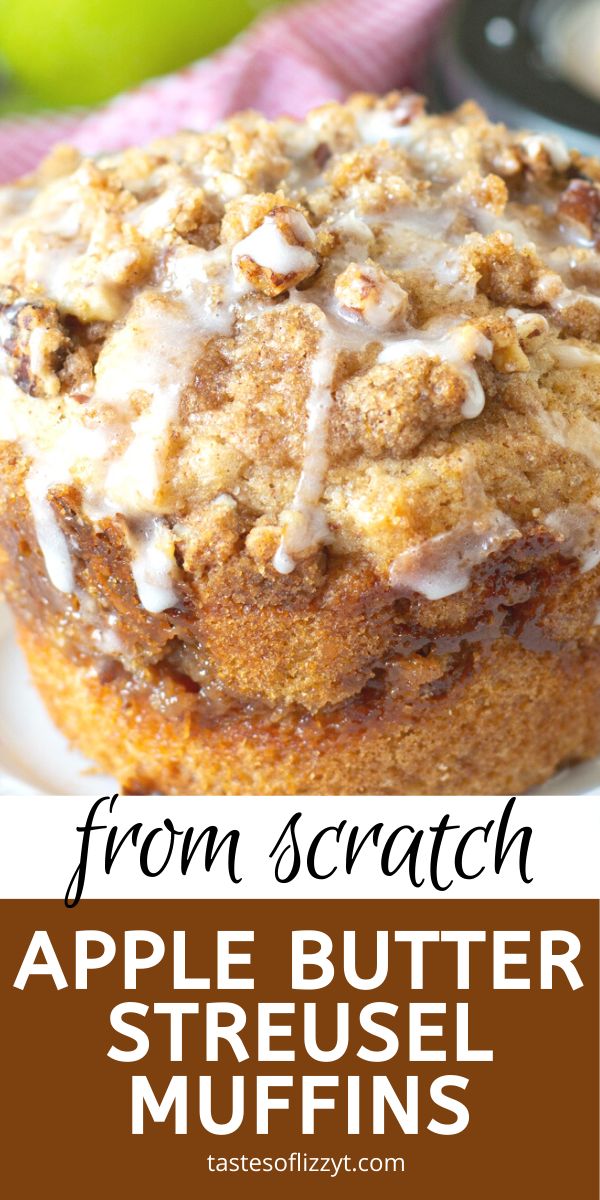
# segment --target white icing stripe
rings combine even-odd
[[[360,265],[353,264],[335,281],[334,292],[338,302],[340,317],[345,320],[361,319],[374,329],[383,332],[400,316],[405,314],[408,306],[408,296],[404,289],[379,268],[372,265]]]
[[[232,327],[234,298],[240,294],[233,279],[229,258],[220,246],[213,253],[191,248],[172,258],[168,270],[168,297],[155,292],[144,305],[133,310],[124,326],[112,335],[97,363],[97,398],[118,408],[124,406],[127,417],[131,395],[144,391],[150,402],[131,426],[132,436],[124,451],[107,464],[100,500],[94,494],[86,498],[86,511],[92,515],[118,512],[135,521],[161,511],[165,464],[168,460],[170,431],[178,415],[181,392],[188,383],[194,363],[201,357],[203,342],[212,333],[228,333]],[[164,528],[151,521],[137,547],[138,556],[132,567],[140,601],[149,612],[163,611],[176,603],[174,562],[169,563],[160,549],[164,544]]]
[[[531,157],[536,158],[542,150],[546,151],[554,168],[558,171],[565,170],[570,164],[571,156],[564,140],[558,135],[551,133],[541,133],[527,136],[522,138],[520,144]]]
[[[420,107],[417,96],[410,93],[401,98],[393,109],[379,107],[359,113],[356,120],[357,130],[364,144],[375,144],[383,139],[393,145],[409,145],[414,139],[413,121],[420,117]]]
[[[47,495],[53,487],[76,480],[83,488],[84,512],[92,518],[121,512],[132,528],[145,530],[134,546],[134,576],[141,602],[154,612],[176,603],[176,567],[161,517],[169,506],[168,472],[171,429],[178,418],[180,398],[208,336],[232,331],[236,301],[253,287],[236,266],[244,256],[283,277],[305,274],[316,266],[315,234],[303,215],[285,202],[232,250],[224,244],[209,252],[191,244],[161,245],[153,266],[164,281],[130,304],[139,276],[126,274],[141,233],[156,242],[156,233],[171,224],[190,184],[187,166],[178,182],[149,177],[136,193],[136,206],[119,217],[128,228],[125,241],[117,236],[113,250],[103,215],[95,218],[86,205],[88,166],[66,183],[59,180],[42,203],[43,228],[15,223],[12,245],[22,251],[24,280],[54,295],[65,309],[77,313],[82,294],[92,293],[111,329],[96,365],[96,393],[92,400],[109,442],[99,454],[80,444],[78,452],[51,433],[48,450],[35,424],[23,434],[23,416],[0,406],[1,435],[17,440],[33,462],[27,490],[50,579],[59,590],[71,591],[75,582],[67,545]],[[439,201],[445,149],[435,127],[420,120],[418,101],[407,95],[392,109],[381,106],[357,115],[359,134],[366,143],[384,139],[407,148],[417,163],[425,157],[433,188],[410,203],[396,202],[355,213],[361,195],[350,190],[324,225],[345,232],[363,263],[370,248],[387,271],[419,272],[419,290],[424,272],[450,291],[449,299],[474,297],[478,275],[470,262],[469,241],[498,230],[500,240],[522,246],[535,242],[548,267],[545,301],[556,310],[584,300],[600,305],[600,295],[571,289],[578,260],[573,253],[561,276],[553,270],[553,250],[541,216],[510,202],[504,214],[454,188]],[[492,343],[465,317],[391,340],[383,331],[397,318],[404,291],[395,283],[382,284],[380,294],[364,306],[362,323],[343,319],[327,289],[327,269],[320,287],[295,294],[294,303],[311,307],[311,319],[320,323],[321,342],[310,372],[304,460],[290,508],[281,516],[282,540],[273,562],[279,572],[292,572],[297,560],[329,537],[323,497],[328,466],[327,441],[336,355],[344,346],[359,349],[374,341],[384,345],[379,362],[398,362],[422,354],[450,363],[466,383],[463,417],[477,417],[486,401],[473,359],[492,357]],[[491,533],[476,523],[463,528],[452,572],[447,541],[446,582],[429,583],[434,592],[465,573],[498,530],[494,521]],[[193,181],[235,195],[247,189],[234,175],[218,172],[208,163],[192,170]],[[560,365],[576,367],[600,362],[600,353],[562,342],[554,352]],[[531,155],[545,147],[559,170],[568,162],[568,151],[557,141],[543,135],[522,140]],[[544,316],[513,312],[518,336],[548,329]],[[28,349],[34,373],[44,371],[42,332],[33,329]],[[338,240],[326,265],[348,265],[348,245]],[[319,143],[319,116],[314,117],[308,145],[299,154],[311,157]],[[569,430],[568,446],[579,450],[586,438],[586,429]],[[246,303],[238,314],[242,321],[271,306],[263,297],[254,311]],[[555,213],[556,197],[546,200],[539,201],[547,216]],[[311,159],[305,184],[319,186]],[[6,248],[7,270],[11,275],[11,247]],[[568,246],[581,235],[567,231]],[[554,441],[568,435],[554,428]],[[119,303],[113,308],[113,283]],[[20,394],[25,413],[29,401]]]
[[[393,321],[407,299],[406,294],[399,286],[392,281],[387,281],[381,286],[379,298],[366,304],[364,314],[368,324],[380,331],[386,329]]]
[[[332,327],[324,314],[320,313],[323,330],[320,348],[311,368],[311,389],[307,403],[307,426],[304,462],[292,504],[287,512],[282,515],[283,535],[273,561],[274,568],[281,574],[292,573],[299,557],[328,539],[328,525],[320,503],[328,464],[327,449],[327,428],[332,399],[331,391],[337,352],[345,340]],[[493,351],[492,343],[472,325],[462,322],[459,326],[443,333],[429,332],[414,338],[396,339],[383,349],[379,357],[382,362],[396,361],[423,353],[449,362],[460,372],[468,391],[461,410],[467,419],[479,415],[485,405],[485,393],[475,369],[468,360],[477,354],[488,359]]]
[[[600,470],[600,424],[591,420],[584,415],[579,415],[569,419],[559,411],[549,411],[540,407],[535,415],[541,430],[548,439],[563,448],[583,456],[596,468]]]
[[[44,559],[49,580],[58,591],[68,594],[75,592],[75,577],[68,542],[60,526],[48,497],[49,481],[45,472],[34,467],[29,473],[26,483],[26,492],[29,502],[39,547]]]
[[[161,520],[151,520],[138,537],[129,536],[132,549],[132,572],[142,606],[150,613],[157,614],[177,605],[178,599],[174,583],[176,568],[172,533]]]
[[[294,274],[308,269],[312,270],[316,264],[316,257],[307,246],[314,243],[314,233],[300,212],[287,212],[286,217],[292,231],[304,245],[289,243],[274,216],[268,215],[256,229],[234,247],[233,261],[237,262],[240,258],[247,257],[259,266],[283,276]]]
[[[552,344],[548,347],[553,357],[559,365],[568,368],[577,368],[587,365],[600,365],[600,352],[592,351],[587,348],[557,341]]]
[[[126,648],[114,627],[118,624],[118,619],[114,613],[106,614],[98,610],[94,611],[93,606],[88,617],[96,623],[90,635],[103,654],[112,657],[126,654]],[[79,596],[80,600],[90,600],[89,593],[81,592]],[[97,621],[104,622],[98,625]]]
[[[393,563],[390,572],[390,583],[395,589],[422,594],[427,600],[435,601],[457,594],[469,585],[473,568],[481,564],[508,541],[520,536],[512,521],[499,510],[495,510],[489,516],[462,523],[449,531],[435,536],[400,553]]]
[[[322,333],[320,347],[311,367],[311,385],[307,403],[307,424],[303,465],[287,522],[284,515],[284,533],[272,563],[279,574],[287,574],[294,570],[296,557],[327,540],[328,530],[326,519],[320,505],[328,463],[327,448],[328,421],[332,400],[332,386],[337,356],[337,343],[325,316],[321,313]]]
[[[185,196],[185,188],[179,184],[167,188],[155,199],[142,203],[136,210],[126,215],[126,221],[135,226],[144,237],[151,237],[162,230],[167,229],[175,220],[182,200]]]
[[[600,296],[581,289],[578,290],[564,287],[556,297],[551,302],[552,307],[558,311],[562,311],[571,307],[580,302],[586,302],[596,307],[600,307]]]
[[[528,312],[515,307],[506,309],[506,314],[511,320],[519,338],[527,339],[533,335],[548,333],[550,327],[546,318],[541,314],[535,311]]]
[[[439,336],[425,333],[413,338],[399,339],[386,346],[379,356],[378,362],[396,362],[421,355],[438,358],[454,367],[464,380],[467,392],[462,408],[462,415],[469,420],[479,416],[485,406],[485,394],[477,373],[470,361],[475,355],[487,359],[491,358],[494,346],[483,334],[472,325],[463,324],[457,328]]]
[[[64,593],[74,593],[76,589],[74,572],[67,540],[61,529],[48,495],[52,489],[67,485],[71,482],[74,466],[80,460],[101,458],[107,451],[108,439],[105,431],[96,427],[68,429],[57,440],[52,451],[46,453],[38,448],[33,438],[31,424],[35,428],[35,403],[28,414],[22,410],[15,399],[18,390],[11,380],[2,377],[0,392],[8,424],[13,426],[9,440],[20,440],[23,451],[32,464],[25,482],[25,490],[29,503],[39,546],[44,558],[48,577],[56,589]]]
[[[548,515],[545,520],[546,525],[563,539],[565,551],[579,560],[581,573],[586,573],[595,568],[600,562],[600,514],[593,501],[591,506],[573,505],[561,508]]]
[[[62,593],[77,591],[68,546],[47,495],[52,488],[73,482],[75,464],[88,458],[96,463],[92,481],[83,485],[83,508],[91,520],[118,513],[135,522],[160,512],[164,465],[168,455],[169,431],[177,417],[180,395],[200,354],[204,339],[212,332],[229,332],[233,321],[233,302],[240,292],[234,281],[228,251],[220,246],[214,253],[188,247],[170,262],[164,294],[153,293],[131,311],[124,325],[116,329],[104,346],[96,366],[95,402],[104,407],[103,428],[76,428],[57,438],[50,452],[38,447],[37,422],[31,418],[22,392],[3,374],[0,439],[19,442],[32,464],[26,486],[36,532],[50,581]],[[153,613],[175,605],[174,562],[164,548],[164,534],[151,522],[138,547],[134,575],[141,603]],[[132,396],[147,395],[147,407],[132,421]],[[30,350],[34,360],[38,349],[34,336]],[[0,374],[6,369],[5,357],[1,355]]]

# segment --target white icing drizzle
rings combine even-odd
[[[462,522],[449,531],[437,535],[403,551],[395,558],[390,571],[390,583],[395,589],[422,594],[427,600],[435,601],[457,594],[469,585],[473,568],[479,565],[508,541],[520,536],[518,530],[507,516],[497,509],[471,521]]]
[[[307,401],[307,423],[303,465],[290,510],[283,518],[284,529],[280,544],[273,559],[273,565],[280,574],[289,574],[294,570],[297,558],[315,545],[327,540],[328,528],[325,516],[320,505],[328,463],[327,450],[328,419],[332,401],[332,386],[337,356],[337,341],[324,314],[320,314],[322,330],[320,346],[311,366],[309,395]]]
[[[382,277],[382,272],[378,272],[371,268],[363,268],[363,274],[377,286],[376,299],[369,297],[364,309],[364,315],[369,325],[378,330],[384,330],[389,326],[399,313],[404,310],[408,301],[407,293],[393,280]]]
[[[383,140],[387,141],[392,145],[409,145],[414,136],[414,131],[411,126],[414,118],[419,114],[415,106],[416,96],[409,93],[401,98],[394,108],[377,107],[359,114],[356,121],[357,130],[364,144],[374,144]]]
[[[396,362],[421,355],[438,358],[450,364],[458,371],[465,383],[467,392],[462,408],[462,415],[468,419],[476,418],[483,410],[485,403],[485,393],[476,371],[470,360],[477,356],[490,360],[493,350],[492,342],[471,324],[463,323],[456,328],[442,334],[422,332],[416,337],[397,339],[381,351],[378,362]]]
[[[430,205],[418,207],[411,203],[399,205],[392,210],[389,216],[383,214],[383,223],[388,230],[391,241],[396,249],[396,240],[407,232],[417,235],[419,239],[433,239],[441,244],[443,239],[449,236],[449,232],[456,218],[456,211],[450,207],[435,206]],[[416,250],[417,256],[420,250],[420,243]],[[401,242],[397,248],[402,249]]]
[[[49,580],[57,590],[63,593],[74,593],[76,589],[74,571],[68,542],[59,524],[49,499],[48,495],[51,478],[43,468],[33,468],[29,473],[26,483],[26,493],[29,501],[39,548],[43,556]]]
[[[567,309],[580,302],[584,301],[596,307],[600,307],[600,296],[583,289],[572,289],[565,286],[551,301],[552,307],[559,311]]]
[[[314,244],[314,233],[301,212],[288,210],[286,218],[299,244],[288,241],[274,216],[268,214],[259,225],[246,237],[235,245],[233,259],[235,264],[243,257],[248,257],[259,266],[284,276],[307,270],[313,270],[317,264],[316,256],[309,247]]]
[[[598,501],[593,502],[589,505],[570,505],[556,510],[545,518],[546,525],[563,539],[565,550],[579,560],[581,572],[586,573],[595,568],[600,562],[600,512],[597,507]]]
[[[583,456],[595,467],[600,470],[600,424],[593,421],[584,415],[578,415],[569,419],[562,413],[558,411],[550,411],[540,407],[535,416],[540,428],[547,438],[563,448]]]
[[[523,249],[527,247],[535,248],[533,233],[519,218],[509,215],[495,213],[488,208],[477,204],[471,204],[470,213],[475,226],[484,237],[496,233],[504,235],[503,240],[508,244],[512,243],[517,249]]]
[[[210,253],[191,246],[170,259],[163,292],[148,296],[130,314],[124,326],[114,332],[100,355],[96,371],[96,398],[118,410],[137,393],[145,393],[149,400],[141,414],[131,423],[131,437],[123,452],[107,464],[100,501],[96,491],[86,497],[86,512],[93,517],[119,512],[134,521],[161,513],[164,467],[168,454],[170,431],[178,415],[181,392],[188,382],[193,363],[200,357],[204,339],[212,333],[229,333],[233,323],[233,304],[242,291],[235,283],[224,246]],[[178,571],[172,553],[164,553],[165,535],[161,527],[151,520],[137,546],[132,570],[141,603],[150,613],[173,607],[177,599],[172,585]]]
[[[413,270],[430,274],[435,281],[457,298],[473,299],[476,289],[476,274],[466,274],[460,245],[453,247],[448,245],[449,231],[457,214],[450,208],[434,207],[418,208],[410,204],[397,206],[390,215],[380,221],[391,251],[394,265],[406,270]]]
[[[506,314],[511,320],[519,337],[525,339],[538,334],[546,334],[549,330],[549,324],[546,318],[541,314],[534,311],[526,311],[513,307],[506,310]]]
[[[68,545],[48,497],[54,487],[78,479],[83,488],[84,511],[92,520],[120,512],[129,524],[133,577],[142,606],[158,614],[177,604],[177,574],[172,533],[163,518],[169,504],[165,477],[171,429],[178,416],[180,398],[207,336],[232,331],[236,302],[252,290],[239,265],[243,257],[284,277],[316,268],[315,234],[301,212],[287,208],[284,215],[269,215],[232,249],[222,245],[212,252],[180,243],[161,264],[166,274],[154,293],[144,292],[107,339],[97,362],[95,404],[101,406],[103,428],[88,429],[88,444],[76,422],[77,448],[59,435],[48,451],[35,432],[35,421],[24,428],[18,403],[0,404],[0,438],[19,441],[32,463],[26,487],[38,539],[51,583],[60,591],[78,593]],[[486,398],[473,359],[491,359],[493,344],[465,316],[402,336],[385,334],[405,293],[391,281],[363,311],[363,323],[349,320],[328,295],[319,294],[318,307],[301,291],[283,303],[306,304],[320,329],[320,343],[310,369],[303,462],[291,505],[281,516],[282,538],[272,563],[280,574],[290,574],[301,557],[330,538],[323,500],[328,465],[327,438],[337,352],[346,345],[360,348],[376,339],[383,345],[378,362],[389,363],[424,355],[449,363],[466,383],[462,415],[469,420],[482,412]],[[328,227],[341,230],[363,262],[376,236],[381,267],[427,272],[454,297],[474,298],[477,276],[463,259],[465,209],[457,202],[398,205],[386,212],[337,212]],[[102,257],[102,216],[95,231],[84,236],[85,166],[67,185],[57,183],[42,236],[16,227],[14,241],[27,248],[26,275],[71,312],[73,287],[87,286],[86,256],[93,258],[92,287],[110,290],[132,253],[126,246]],[[472,570],[519,530],[483,496],[481,507],[467,505],[471,516],[451,530],[399,554],[391,569],[392,584],[437,600],[466,588]],[[415,98],[408,95],[392,109],[379,106],[356,117],[359,136],[368,145],[384,139],[407,150],[417,162],[426,156],[429,176],[449,153],[434,129],[422,124]],[[175,180],[154,196],[159,180],[150,181],[135,197],[142,202],[122,219],[148,238],[173,223],[185,188]],[[470,208],[474,240],[493,232],[520,247],[533,245],[553,259],[543,229],[537,230],[535,218],[519,221],[512,206],[502,216],[474,203]],[[538,422],[552,440],[600,464],[600,448],[594,423],[543,412]],[[600,296],[566,286],[570,279],[563,263],[564,276],[548,271],[547,303],[558,310],[583,300],[600,305]],[[232,198],[247,188],[233,173],[215,172],[210,163],[198,167],[193,181]],[[524,137],[520,142],[532,156],[545,148],[558,171],[569,165],[569,153],[559,138],[546,134]],[[576,367],[600,363],[600,352],[558,341],[548,348],[560,365]],[[548,331],[548,322],[541,314],[507,310],[521,338]],[[16,214],[36,196],[13,191],[0,193],[0,209]],[[319,129],[297,138],[296,159],[314,153]],[[40,368],[43,347],[34,329],[29,346],[33,369]],[[565,529],[574,521],[571,509],[548,518]],[[25,399],[7,377],[0,384]],[[78,462],[93,459],[82,479]],[[110,628],[102,633],[106,647],[112,644]],[[348,242],[341,261],[348,264]]]
[[[554,168],[558,171],[564,170],[569,166],[571,159],[570,153],[564,141],[559,135],[552,133],[536,133],[521,138],[520,144],[532,158],[538,157],[542,150],[546,151]]]
[[[307,424],[304,461],[294,497],[289,510],[282,515],[283,535],[273,560],[274,567],[281,574],[289,574],[294,570],[298,558],[315,546],[328,541],[329,531],[321,500],[328,463],[327,450],[327,428],[332,399],[332,384],[338,350],[345,340],[321,311],[319,315],[323,330],[320,348],[311,366],[311,388],[307,402]],[[379,356],[379,362],[388,362],[425,354],[450,362],[460,373],[466,384],[467,392],[461,412],[467,418],[473,418],[480,414],[485,404],[485,394],[477,373],[469,360],[476,355],[489,359],[493,350],[492,343],[471,324],[462,322],[455,328],[441,332],[439,328],[412,338],[395,339],[386,346]],[[301,293],[294,293],[294,300],[301,300]]]
[[[92,603],[92,610],[89,614],[89,619],[96,622],[91,634],[92,639],[106,656],[117,656],[125,653],[125,648],[115,628],[118,623],[118,617],[113,613],[106,614],[98,611]],[[80,599],[84,596],[87,600],[91,599],[88,593],[80,593]]]
[[[132,547],[132,571],[141,604],[149,613],[157,614],[178,605],[178,595],[173,583],[175,571],[173,536],[163,520],[154,519],[147,522],[139,535],[130,535],[130,543]]]
[[[356,276],[347,281],[343,275],[336,281],[334,290],[338,303],[339,316],[344,320],[355,321],[360,318],[368,325],[381,332],[387,329],[397,318],[405,313],[408,306],[409,297],[404,289],[379,268],[366,264],[358,269]]]
[[[115,511],[124,511],[126,515],[135,515],[159,505],[164,455],[168,448],[169,430],[177,415],[181,389],[187,383],[190,360],[201,349],[200,331],[185,304],[171,300],[165,306],[156,295],[120,330],[115,333],[100,356],[97,368],[97,398],[117,405],[135,392],[145,393],[149,398],[147,406],[131,426],[132,437],[125,451],[110,464],[105,479],[105,498]]]
[[[25,484],[39,547],[44,558],[48,577],[56,589],[67,594],[76,592],[75,576],[68,543],[59,523],[49,497],[51,490],[71,483],[76,462],[86,459],[99,460],[106,454],[109,440],[105,431],[95,426],[67,430],[59,436],[52,450],[46,452],[38,447],[32,435],[32,420],[23,417],[14,401],[14,393],[6,386],[10,381],[3,379],[1,392],[4,403],[13,416],[12,440],[20,438],[24,453],[30,458],[32,463]]]
[[[146,201],[138,206],[134,211],[126,215],[127,222],[135,226],[143,237],[150,237],[173,224],[178,212],[181,200],[185,193],[184,186],[180,183],[169,186],[154,199]]]
[[[374,239],[373,231],[367,221],[357,215],[354,209],[350,209],[349,211],[338,216],[331,223],[331,229],[340,231],[348,241],[349,247],[354,251],[361,248],[364,250]]]
[[[233,321],[233,303],[242,292],[233,278],[228,251],[222,246],[212,253],[188,246],[180,255],[172,255],[162,292],[147,293],[105,343],[96,366],[95,402],[102,407],[102,428],[76,426],[57,436],[50,450],[40,443],[35,419],[24,404],[24,395],[6,374],[6,356],[0,355],[2,395],[0,437],[4,440],[20,440],[24,453],[33,461],[25,484],[36,532],[50,581],[61,593],[77,592],[69,548],[48,496],[53,487],[72,483],[78,461],[88,459],[95,464],[91,478],[83,481],[83,509],[91,520],[120,513],[135,526],[141,521],[144,533],[135,544],[133,572],[141,604],[153,613],[176,604],[174,586],[177,570],[173,555],[166,548],[164,529],[152,520],[144,526],[144,520],[160,516],[164,466],[168,449],[170,428],[177,416],[180,396],[207,334],[230,331]],[[132,399],[147,397],[140,415],[131,421]],[[35,336],[30,350],[35,360]]]
[[[588,365],[592,366],[600,364],[600,352],[593,351],[588,348],[557,340],[548,347],[553,357],[559,365],[568,368],[577,368]]]

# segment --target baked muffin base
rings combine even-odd
[[[120,781],[123,791],[133,794],[320,794],[498,794],[523,792],[547,779],[560,766],[591,757],[600,751],[600,647],[589,646],[556,653],[537,654],[510,638],[498,638],[475,673],[407,721],[406,712],[388,702],[383,716],[366,715],[347,729],[313,716],[294,727],[290,721],[252,730],[247,721],[209,728],[196,728],[192,712],[172,720],[153,708],[146,693],[101,680],[92,665],[77,664],[54,642],[20,623],[17,632],[35,684],[56,724],[74,745]],[[443,762],[432,753],[432,747],[444,745]]]

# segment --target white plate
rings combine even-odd
[[[100,795],[118,790],[116,782],[101,774],[81,755],[72,749],[53,725],[29,679],[23,657],[16,644],[6,608],[0,603],[0,795],[40,794],[63,795]]]
[[[16,644],[6,608],[0,604],[0,794],[100,795],[118,790],[116,781],[100,774],[82,755],[72,749],[51,722],[29,679],[23,657]],[[600,758],[561,772],[538,790],[538,794],[561,795],[600,793]]]

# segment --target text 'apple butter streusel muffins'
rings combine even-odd
[[[450,116],[428,117],[414,94],[394,94],[380,101],[363,95],[313,111],[303,123],[242,113],[209,134],[185,133],[141,149],[88,161],[63,147],[34,175],[0,192],[0,570],[34,679],[55,720],[69,738],[131,791],[175,793],[500,793],[534,786],[562,763],[595,754],[600,743],[600,163],[570,152],[554,137],[510,133],[469,103]]]

